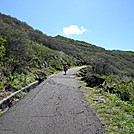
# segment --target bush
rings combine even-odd
[[[103,86],[105,89],[109,89],[111,88],[113,89],[113,93],[119,94],[118,95],[121,99],[125,101],[129,101],[134,104],[134,79],[131,77],[123,76],[125,77],[120,77],[116,75],[111,75],[109,76],[102,76],[102,78],[105,78],[105,84],[104,82]]]
[[[97,75],[99,74],[93,75],[90,71],[93,69],[90,67],[82,69],[81,68],[79,75],[79,76],[84,77],[81,79],[85,81],[86,83],[87,81],[88,86],[92,87],[99,86],[97,87],[104,89],[102,90],[110,93],[118,94],[117,95],[124,101],[128,101],[132,103],[133,105],[134,103],[134,78],[132,77],[125,76],[121,75]]]

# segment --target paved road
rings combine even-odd
[[[101,124],[95,114],[87,105],[81,93],[78,88],[80,85],[76,78],[76,72],[81,68],[79,67],[77,68],[70,69],[67,73],[67,75],[63,75],[63,72],[57,74],[50,77],[34,89],[29,92],[24,98],[11,108],[10,107],[9,111],[4,114],[0,117],[0,134],[103,134],[103,132]]]

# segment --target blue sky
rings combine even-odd
[[[73,39],[87,42],[95,45],[100,46],[108,50],[115,50],[134,51],[134,0],[0,0],[0,12],[4,14],[9,15],[27,23],[35,29],[37,29],[41,31],[49,36],[54,36],[59,35]]]

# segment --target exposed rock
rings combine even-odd
[[[0,92],[0,100],[1,100],[5,98],[11,94],[11,92]]]

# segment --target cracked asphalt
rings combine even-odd
[[[76,72],[82,67],[76,67],[78,68],[69,69],[67,73],[67,75],[63,75],[63,71],[50,77],[43,82],[35,88],[33,89],[21,100],[7,111],[7,112],[0,116],[0,134],[103,134],[103,128],[98,118],[92,109],[89,108],[86,101],[84,99],[83,95],[79,90],[80,83],[79,82],[76,78]]]

